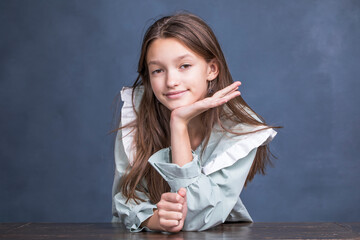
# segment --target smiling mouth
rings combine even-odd
[[[164,95],[167,97],[171,99],[178,98],[185,94],[188,90],[184,90],[182,91],[178,91],[170,92]]]

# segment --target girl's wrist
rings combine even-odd
[[[179,120],[174,120],[170,121],[170,131],[173,133],[183,133],[187,132],[188,128],[187,123],[183,121]]]
[[[186,127],[187,129],[188,122],[187,122],[180,118],[171,116],[170,121],[170,128],[173,128],[178,126],[179,127]]]

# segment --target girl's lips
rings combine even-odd
[[[184,95],[188,90],[183,90],[185,91],[178,91],[170,92],[164,95],[168,98],[173,99],[174,99],[178,98]]]

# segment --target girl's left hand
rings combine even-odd
[[[179,232],[183,228],[187,213],[187,207],[186,188],[180,188],[177,193],[168,192],[162,194],[161,199],[157,204],[157,208],[158,222],[159,227],[162,231],[171,232]]]
[[[174,121],[174,120],[184,122],[182,123],[186,124],[193,118],[205,111],[211,108],[217,107],[240,95],[238,88],[241,84],[241,82],[237,81],[230,85],[216,92],[213,96],[205,98],[192,104],[174,109],[171,114],[171,120]]]

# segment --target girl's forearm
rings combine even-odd
[[[191,145],[188,130],[187,124],[181,121],[174,120],[172,119],[170,123],[171,133],[171,144],[172,162],[180,166],[181,167],[186,164],[192,161],[193,156],[192,158]]]

